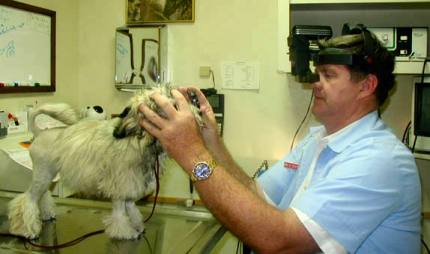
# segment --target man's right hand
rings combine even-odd
[[[215,115],[211,106],[207,99],[200,89],[193,87],[183,87],[178,89],[188,100],[190,100],[189,93],[192,92],[196,95],[200,106],[200,110],[202,117],[204,125],[201,129],[202,135],[206,146],[211,152],[216,154],[216,152],[219,148],[219,146],[223,143],[218,133],[217,124],[216,120]]]

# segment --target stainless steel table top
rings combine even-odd
[[[223,235],[225,231],[207,210],[200,207],[189,209],[181,206],[169,205],[157,205],[154,216],[145,224],[145,232],[138,240],[114,240],[109,238],[103,233],[92,236],[73,246],[55,250],[43,250],[25,244],[21,240],[10,237],[0,237],[0,254],[39,253],[73,254],[77,253],[106,254],[125,253],[130,254],[137,253],[141,254],[146,253],[209,253]],[[67,198],[55,198],[57,216],[55,220],[44,223],[40,237],[34,242],[45,245],[58,245],[75,239],[88,233],[103,229],[102,218],[111,212],[109,202]],[[6,192],[0,192],[0,233],[7,233],[9,225],[7,217],[7,202],[17,194]],[[145,219],[152,209],[152,203],[138,205]]]

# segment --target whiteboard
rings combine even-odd
[[[10,6],[0,4],[0,67],[0,82],[2,86],[0,89],[10,87],[51,87],[55,88],[55,45],[51,44],[56,40],[52,40],[55,24],[53,28],[53,20],[55,12],[16,2]],[[28,9],[19,9],[23,7],[31,7]],[[44,13],[39,13],[41,9]]]

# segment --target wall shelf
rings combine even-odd
[[[430,160],[430,154],[416,153],[414,153],[414,157],[417,159]]]
[[[422,74],[423,62],[418,61],[408,62],[400,61],[396,61],[395,71],[393,71],[397,74]],[[428,63],[427,62],[425,69],[425,73],[428,74],[430,73],[430,64]]]

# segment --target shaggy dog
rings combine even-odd
[[[67,186],[81,193],[112,199],[112,214],[103,220],[105,227],[105,231],[111,238],[122,239],[136,239],[144,230],[142,216],[135,204],[135,200],[151,193],[155,188],[156,182],[154,170],[157,157],[162,151],[160,144],[139,125],[139,121],[143,116],[137,108],[144,102],[151,108],[157,111],[155,103],[148,97],[155,89],[171,98],[170,88],[162,86],[157,88],[140,92],[132,98],[129,105],[119,117],[108,120],[78,120],[77,114],[67,104],[46,104],[34,110],[30,116],[29,124],[35,138],[29,150],[33,163],[34,170],[32,184],[26,192],[17,196],[9,204],[9,210],[10,232],[30,238],[37,238],[41,231],[43,220],[49,220],[55,217],[54,204],[48,189],[53,178],[59,172],[62,180]],[[46,114],[64,123],[66,127],[54,128],[46,130],[39,129],[35,124],[35,118],[40,114]],[[198,123],[202,123],[197,108],[191,106]]]

